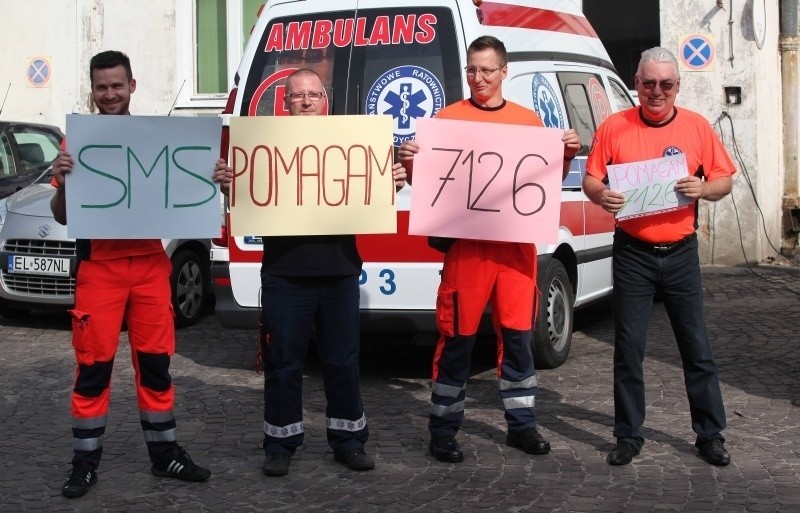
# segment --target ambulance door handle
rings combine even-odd
[[[356,98],[357,114],[362,114],[361,107],[360,86],[360,84],[356,84]]]

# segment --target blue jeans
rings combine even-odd
[[[369,435],[362,404],[359,379],[359,293],[358,276],[307,277],[283,277],[262,273],[262,335],[261,345],[264,364],[264,449],[266,453],[280,453],[292,455],[304,440],[302,400],[303,368],[309,344],[315,326],[318,352],[323,368],[323,376],[327,405],[326,411],[328,444],[336,452],[344,452],[363,447]]]
[[[714,438],[723,438],[721,432],[726,426],[725,412],[717,375],[717,369],[706,330],[697,244],[696,238],[668,255],[658,255],[632,243],[627,236],[617,233],[614,238],[613,257],[615,342],[614,363],[615,437],[641,448],[644,442],[641,427],[645,418],[645,391],[643,373],[647,329],[654,295],[657,291],[664,303],[678,346],[682,361],[685,386],[689,402],[693,429],[697,436],[696,444]]]

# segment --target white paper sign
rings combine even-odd
[[[75,238],[100,238],[129,239],[152,238],[211,238],[219,235],[221,208],[219,188],[211,178],[220,147],[221,119],[214,117],[169,117],[94,115],[69,115],[66,122],[67,148],[74,161],[73,171],[66,175],[66,200],[69,236]]]
[[[623,207],[616,215],[617,220],[656,214],[667,211],[676,209],[682,206],[693,203],[693,200],[676,191],[675,184],[680,178],[688,176],[688,170],[685,155],[681,153],[657,159],[621,164],[607,165],[609,185],[611,189],[622,193],[625,197],[625,203]]]

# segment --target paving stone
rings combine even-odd
[[[496,352],[490,338],[476,346],[467,391],[467,417],[458,438],[466,457],[462,464],[437,463],[427,452],[427,419],[432,348],[409,345],[407,336],[362,335],[362,388],[371,434],[366,450],[377,461],[375,470],[358,474],[335,462],[325,439],[325,402],[320,365],[311,350],[303,392],[307,440],[292,460],[288,477],[268,478],[261,474],[263,376],[254,371],[255,331],[223,329],[210,311],[197,326],[177,331],[178,348],[170,368],[175,382],[179,441],[187,446],[194,460],[214,471],[208,483],[188,483],[152,477],[138,418],[127,335],[123,333],[112,382],[112,404],[98,484],[84,497],[72,500],[60,496],[72,453],[68,397],[74,375],[69,320],[64,316],[38,312],[23,320],[0,320],[0,512],[144,511],[419,512],[553,511],[562,512],[800,512],[800,267],[759,266],[754,273],[744,268],[703,267],[706,313],[728,415],[727,444],[733,458],[729,467],[711,467],[696,455],[679,356],[663,305],[655,303],[651,317],[645,372],[647,398],[646,445],[631,465],[611,468],[604,460],[613,443],[612,353],[613,345],[610,303],[606,301],[577,312],[570,359],[560,369],[540,371],[536,413],[540,429],[554,448],[548,456],[531,456],[505,445],[505,428],[494,368]]]

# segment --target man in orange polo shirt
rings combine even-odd
[[[725,466],[731,461],[722,434],[726,420],[716,367],[706,330],[697,244],[697,199],[716,201],[730,194],[735,167],[718,137],[705,118],[686,109],[673,106],[681,84],[677,61],[667,49],[656,47],[643,52],[635,78],[640,105],[609,117],[597,130],[583,183],[585,192],[592,201],[612,213],[620,212],[625,202],[624,194],[607,188],[607,165],[644,161],[681,153],[685,154],[690,176],[677,180],[674,190],[695,201],[675,210],[618,221],[613,246],[615,349],[614,356],[615,446],[607,458],[610,465],[625,465],[638,455],[645,441],[641,429],[645,416],[645,396],[643,370],[647,328],[655,292],[663,299],[682,356],[684,376],[698,455],[712,465]]]
[[[466,384],[469,375],[471,355],[480,321],[488,301],[491,305],[498,346],[497,373],[508,429],[506,444],[530,454],[541,455],[549,453],[550,445],[537,430],[534,409],[537,379],[531,348],[536,296],[537,256],[535,244],[458,239],[446,250],[441,282],[437,294],[436,319],[440,334],[433,363],[431,406],[429,418],[430,452],[439,461],[455,463],[463,461],[463,454],[456,440],[464,415]],[[466,79],[471,93],[470,98],[452,104],[437,113],[436,118],[538,126],[544,126],[534,111],[504,99],[501,85],[508,73],[506,48],[499,39],[483,35],[472,42],[467,51]],[[568,174],[571,161],[581,146],[577,132],[569,128],[562,137],[564,156],[562,179]],[[406,141],[400,146],[399,155],[410,177],[414,156],[420,148],[415,141]]]
[[[76,269],[75,309],[71,310],[73,334],[72,340],[77,362],[76,376],[71,398],[73,425],[73,468],[61,491],[64,496],[74,498],[84,495],[97,481],[96,470],[100,463],[110,400],[110,381],[123,319],[127,322],[141,424],[152,465],[150,470],[153,475],[191,481],[206,481],[210,476],[210,471],[195,464],[176,441],[176,421],[173,413],[174,389],[169,371],[170,359],[175,347],[174,326],[169,279],[171,272],[171,262],[165,253],[160,239],[78,239],[76,243],[78,262]],[[119,51],[105,51],[94,56],[90,62],[91,99],[101,115],[129,115],[130,96],[136,89],[129,58]],[[53,183],[57,188],[50,203],[56,222],[67,223],[65,175],[73,171],[74,159],[63,147],[53,163]]]

